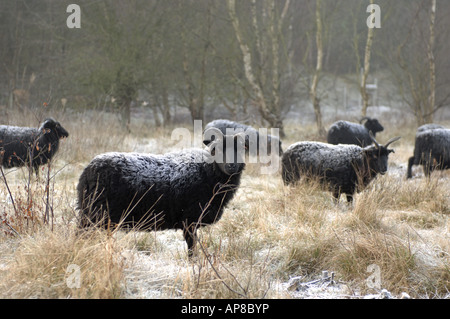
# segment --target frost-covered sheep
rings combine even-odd
[[[245,167],[245,140],[242,135],[224,136],[215,128],[212,134],[216,139],[205,149],[191,149],[160,155],[133,153],[107,153],[96,156],[82,172],[77,189],[78,193],[78,204],[80,211],[80,227],[85,228],[93,225],[106,228],[110,226],[149,231],[153,230],[182,229],[190,257],[196,241],[196,228],[217,222],[221,217],[224,209],[236,193],[240,183],[241,175]]]
[[[388,167],[388,156],[393,150],[388,148],[389,145],[401,137],[397,137],[390,140],[384,146],[378,144],[372,136],[374,145],[368,146],[362,148],[356,145],[335,145],[318,142],[299,142],[292,145],[284,152],[282,159],[282,177],[285,184],[288,185],[297,181],[303,176],[309,178],[313,177],[318,178],[323,185],[327,186],[337,200],[342,193],[346,194],[348,203],[353,200],[353,195],[356,191],[360,191],[365,187],[379,174],[385,174]]]
[[[361,124],[365,119],[366,121],[364,125],[350,122],[346,121],[338,121],[332,124],[328,132],[327,137],[327,142],[331,144],[351,144],[358,145],[364,147],[372,144],[372,140],[368,132],[372,132],[375,137],[376,133],[384,130],[383,126],[379,122],[377,119],[373,119],[368,117],[363,117],[360,121]]]
[[[22,127],[12,126],[0,125],[0,158],[2,158],[2,164],[4,168],[20,167],[25,165],[30,166],[30,161],[37,177],[39,174],[39,166],[48,163],[59,149],[59,143],[60,139],[68,137],[69,133],[58,122],[51,118],[44,121],[39,128]]]
[[[431,124],[427,124],[418,128],[415,138],[415,146],[413,156],[408,159],[407,178],[412,178],[412,165],[422,165],[424,173],[427,177],[430,176],[431,172],[436,169],[441,170],[450,169],[450,129],[446,129],[439,125]]]
[[[266,139],[265,143],[260,143],[261,136],[257,130],[251,126],[236,122],[224,119],[218,119],[208,123],[205,127],[205,131],[206,130],[213,127],[219,129],[223,134],[227,134],[227,129],[229,129],[229,133],[236,133],[243,132],[245,135],[246,141],[249,146],[249,154],[255,156],[259,154],[259,150],[260,150],[266,153],[263,155],[271,155],[273,146],[277,149],[273,150],[280,156],[281,156],[283,152],[282,147],[282,142],[277,136],[269,135],[269,134],[264,136]]]
[[[419,127],[417,130],[416,134],[427,130],[438,129],[445,129],[445,127],[441,125],[432,123],[428,123],[430,124],[425,124]]]

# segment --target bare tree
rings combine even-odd
[[[436,72],[437,55],[441,56],[438,62],[442,64],[448,53],[442,47],[438,52],[436,46],[436,0],[426,0],[419,3],[414,7],[414,15],[409,28],[407,35],[403,37],[403,41],[398,45],[395,51],[395,60],[398,67],[392,66],[393,74],[397,80],[400,93],[403,99],[410,108],[416,118],[417,124],[420,125],[433,122],[434,115],[436,111],[448,105],[448,101],[450,97],[450,92],[444,88],[448,86],[449,79],[442,74],[438,80]],[[440,90],[439,99],[437,99],[437,90],[439,86]],[[441,33],[448,31],[441,29]]]
[[[180,53],[182,57],[181,63],[184,83],[180,87],[181,99],[184,105],[188,108],[193,120],[199,119],[205,121],[205,101],[208,94],[209,78],[210,73],[209,64],[211,56],[212,30],[214,23],[213,14],[214,4],[213,0],[200,1],[178,1],[178,10],[181,22],[180,35],[181,42]]]
[[[320,100],[317,93],[317,89],[320,75],[322,71],[323,61],[323,50],[322,29],[321,6],[321,0],[316,0],[315,18],[316,26],[316,46],[317,52],[316,67],[314,72],[310,89],[310,98],[312,102],[315,114],[317,130],[320,136],[325,136],[326,131],[323,125],[322,118],[321,108],[320,104]]]
[[[259,25],[256,10],[256,1],[251,1],[251,21],[253,34],[255,38],[255,50],[252,50],[249,44],[251,42],[244,38],[244,34],[240,25],[240,21],[236,13],[236,5],[235,0],[227,0],[227,7],[230,18],[242,56],[245,77],[251,89],[251,94],[255,104],[258,108],[262,117],[274,128],[279,128],[281,137],[285,136],[283,123],[281,114],[280,91],[280,63],[279,59],[280,51],[279,35],[290,4],[290,0],[286,0],[280,15],[276,15],[276,4],[274,0],[266,0],[262,2],[263,8],[262,7],[263,14],[266,18],[263,22],[267,31],[265,34],[259,33],[260,26]],[[267,48],[270,54],[265,54]],[[254,63],[256,59],[258,63]]]
[[[369,96],[367,92],[367,81],[369,73],[370,68],[371,50],[372,45],[374,36],[374,27],[368,27],[367,41],[366,42],[364,60],[364,68],[361,79],[360,87],[360,91],[362,99],[362,107],[361,114],[363,117],[367,115],[367,109],[369,101]],[[370,0],[370,4],[372,5],[374,4],[374,0]]]
[[[433,116],[436,105],[436,67],[434,54],[435,42],[435,30],[436,8],[436,0],[430,0],[430,5],[429,28],[429,40],[428,44],[427,53],[429,68],[430,75],[429,76],[430,80],[429,97],[429,101],[426,105],[426,116],[424,119],[425,123],[433,123]]]

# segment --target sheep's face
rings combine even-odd
[[[383,175],[387,172],[388,166],[388,157],[390,153],[394,152],[394,150],[387,147],[391,144],[401,138],[400,137],[396,137],[389,140],[384,146],[379,144],[375,139],[371,131],[370,136],[374,144],[363,149],[364,157],[370,169],[370,172],[375,174],[379,173]]]
[[[384,128],[379,122],[377,119],[371,119],[369,118],[364,125],[368,130],[373,132],[374,134],[378,132],[380,132],[384,130]]]
[[[208,146],[211,157],[206,161],[213,162],[224,173],[228,175],[238,174],[245,168],[245,153],[247,145],[245,137],[242,133],[234,135],[223,135],[218,129],[208,132],[216,137],[213,140]],[[210,142],[211,138],[208,139]]]
[[[41,126],[41,130],[46,134],[55,134],[59,139],[68,137],[69,133],[60,125],[60,123],[52,119],[48,119],[44,121],[44,122]]]
[[[363,153],[364,151],[364,156],[372,173],[384,175],[387,171],[388,167],[388,157],[390,153],[394,152],[394,150],[385,148],[387,147],[381,146],[379,149],[375,146],[371,146],[364,148]]]

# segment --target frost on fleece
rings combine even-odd
[[[353,194],[369,184],[378,173],[384,174],[387,170],[388,162],[388,154],[394,151],[387,148],[390,144],[399,139],[399,137],[390,140],[385,146],[380,145],[373,139],[375,145],[369,146],[364,148],[354,145],[334,145],[318,142],[302,142],[296,143],[290,146],[283,155],[282,160],[282,177],[285,184],[288,185],[297,181],[301,178],[301,174],[307,177],[318,177],[321,183],[326,185],[336,199],[338,199],[341,193],[345,193],[349,202],[353,200]]]
[[[211,156],[209,151],[221,144],[217,139],[208,150],[194,149],[160,155],[129,153],[108,153],[96,156],[81,174],[78,186],[78,204],[81,211],[80,227],[88,227],[94,223],[98,226],[108,227],[108,223],[122,227],[134,227],[140,230],[182,229],[191,255],[196,238],[196,228],[217,222],[221,217],[224,208],[233,197],[240,183],[241,174],[245,166],[242,160],[235,157],[234,163],[219,163],[205,160]],[[236,136],[233,140],[236,145],[238,139],[244,139]],[[224,142],[224,158],[227,150]]]
[[[59,140],[70,135],[58,122],[50,118],[44,121],[39,128],[22,127],[12,126],[0,125],[0,149],[3,167],[9,168],[25,166],[30,164],[29,156],[32,154],[32,164],[37,176],[39,172],[38,167],[47,163],[55,155],[59,148]]]
[[[364,117],[360,121],[366,120],[365,125],[350,122],[346,121],[338,121],[332,124],[328,132],[327,137],[327,142],[331,144],[353,144],[358,145],[364,147],[372,144],[372,140],[370,136],[369,132],[372,132],[373,136],[376,136],[376,133],[383,131],[384,129],[377,119],[373,119],[368,117]]]
[[[407,178],[412,178],[412,165],[422,165],[425,176],[429,176],[433,170],[444,170],[450,168],[450,129],[445,129],[444,127],[436,125],[425,125],[418,128],[415,140],[414,155],[408,159]]]
[[[272,147],[277,148],[275,153],[281,156],[283,152],[282,147],[282,142],[277,136],[267,135],[261,137],[265,139],[265,142],[260,142],[260,137],[259,131],[251,126],[236,122],[224,119],[218,119],[210,122],[205,126],[205,130],[212,128],[216,128],[220,130],[223,134],[227,134],[227,129],[235,130],[235,133],[241,132],[245,134],[246,141],[250,145],[248,147],[250,155],[255,156],[259,153],[260,150],[269,155],[272,154]]]

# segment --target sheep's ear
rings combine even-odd
[[[205,140],[204,138],[203,143],[205,146],[208,146],[213,142],[214,138],[210,139],[212,140]]]

